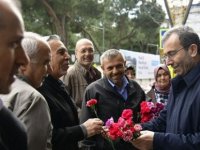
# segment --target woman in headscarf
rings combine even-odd
[[[171,82],[170,72],[167,66],[163,64],[160,65],[159,65],[154,69],[154,73],[155,81],[150,91],[149,92],[148,91],[146,95],[147,97],[147,101],[151,101],[155,103],[158,102],[165,104],[167,103],[169,91],[170,90]]]

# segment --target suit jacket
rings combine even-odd
[[[12,113],[12,112],[3,106],[2,103],[1,98],[0,101],[0,150],[27,150],[27,137],[25,129],[23,125]]]
[[[68,69],[67,74],[63,77],[63,81],[65,84],[69,92],[69,93],[72,97],[78,107],[81,108],[81,106],[83,98],[84,93],[86,88],[90,83],[95,81],[101,78],[101,73],[99,70],[92,66],[89,71],[89,72],[77,62],[75,62],[75,64]],[[90,79],[89,77],[90,75]]]
[[[50,74],[45,80],[43,84],[38,90],[43,94],[47,101],[49,106],[52,120],[53,127],[53,131],[52,142],[53,150],[77,150],[78,148],[78,141],[83,139],[84,138],[84,134],[80,126],[79,125],[79,121],[77,111],[75,105],[72,100],[65,88],[65,86],[61,80],[54,79]]]
[[[160,115],[155,119],[143,124],[143,130],[150,130],[155,132],[153,142],[153,149],[158,150],[200,150],[200,91],[200,64],[195,65],[188,73],[183,76],[177,76],[172,79],[172,89],[169,94],[169,97],[167,105],[163,111],[161,111]]]
[[[139,122],[137,114],[140,110],[140,105],[141,101],[145,100],[145,96],[144,92],[140,86],[134,81],[130,80],[127,88],[128,94],[128,98],[125,100],[122,95],[121,95],[112,87],[108,81],[108,79],[104,77],[104,78],[98,80],[89,85],[86,89],[86,90],[82,106],[81,121],[82,122],[83,122],[90,118],[95,118],[95,114],[94,113],[91,109],[86,106],[87,101],[91,99],[97,99],[97,104],[96,108],[98,117],[103,121],[105,122],[111,117],[113,117],[114,121],[116,122],[121,115],[122,111],[129,108],[133,110],[133,118],[134,122]],[[110,144],[101,136],[97,135],[94,139],[96,141],[97,145],[97,150],[111,150]],[[134,147],[130,144],[121,140],[120,140],[116,142],[114,142],[116,150],[130,150]]]
[[[51,148],[51,140],[52,128],[50,116],[50,113],[48,105],[44,97],[35,89],[27,83],[17,78],[13,84],[11,86],[11,92],[7,95],[2,95],[1,97],[5,106],[11,110],[20,120],[20,121],[24,123],[27,131],[28,139],[28,150],[50,150]]]

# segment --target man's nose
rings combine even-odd
[[[19,66],[24,65],[24,66],[28,64],[30,61],[29,57],[28,56],[21,46],[19,48],[15,50],[15,64],[17,64]]]

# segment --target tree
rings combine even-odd
[[[155,1],[151,2],[143,0],[144,1],[136,0],[104,0],[104,2],[100,2],[97,0],[41,0],[37,1],[33,0],[22,0],[22,4],[23,8],[25,24],[27,29],[44,35],[54,34],[58,34],[69,49],[74,49],[75,43],[79,37],[85,37],[91,39],[95,45],[95,49],[101,54],[103,49],[117,48],[134,50],[135,51],[145,51],[148,43],[158,43],[158,29],[160,25],[164,19],[164,13],[159,5],[157,5]],[[129,18],[130,12],[134,12],[134,18]],[[141,5],[139,7],[138,5],[140,1]]]

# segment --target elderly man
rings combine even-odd
[[[14,80],[14,75],[17,70],[19,65],[25,65],[28,63],[28,59],[23,50],[21,46],[21,41],[23,37],[24,27],[23,21],[19,9],[14,0],[13,1],[9,0],[0,0],[0,92],[5,94],[9,92],[10,85]],[[0,99],[0,150],[27,150],[27,139],[24,127],[22,125],[3,105]]]
[[[164,57],[167,65],[171,65],[177,75],[172,81],[172,90],[170,91],[167,106],[164,111],[161,112],[158,118],[150,122],[143,125],[143,129],[147,131],[142,131],[142,134],[137,140],[133,141],[133,145],[139,149],[143,149],[148,150],[152,149],[167,150],[199,150],[200,146],[200,80],[200,41],[198,35],[189,27],[183,26],[173,28],[166,33],[163,38],[164,53]]]
[[[118,50],[114,49],[111,49],[104,52],[101,57],[101,67],[103,71],[104,77],[101,79],[96,81],[89,85],[86,89],[84,98],[82,106],[81,118],[81,122],[83,122],[89,118],[94,118],[95,116],[94,112],[86,106],[87,101],[91,99],[97,99],[96,109],[97,107],[97,114],[99,118],[105,122],[110,118],[113,117],[114,121],[117,121],[121,114],[124,109],[132,109],[134,113],[133,120],[138,123],[137,113],[138,113],[140,109],[140,105],[141,101],[145,100],[145,96],[144,92],[140,86],[133,80],[128,80],[125,74],[125,68],[126,70],[125,64],[126,62],[122,54]],[[97,135],[94,139],[97,144],[97,150],[112,150],[111,145],[101,136]],[[132,149],[132,145],[126,142],[118,140],[118,141],[114,142],[116,150],[128,150]]]
[[[11,87],[11,92],[7,95],[0,96],[2,99],[5,105],[25,124],[27,132],[28,138],[28,150],[44,150],[51,149],[51,130],[52,132],[51,124],[49,108],[47,103],[45,99],[35,88],[37,88],[41,85],[44,78],[51,69],[49,64],[51,56],[50,55],[50,48],[47,42],[41,38],[38,34],[27,32],[22,42],[22,46],[25,51],[29,57],[30,61],[27,65],[21,65],[19,69],[19,73],[17,74],[17,78]]]
[[[51,63],[52,71],[45,80],[43,85],[38,90],[43,94],[47,101],[50,108],[52,122],[53,126],[53,130],[52,141],[53,150],[67,150],[65,149],[74,150],[78,150],[78,142],[86,137],[89,137],[102,132],[102,128],[103,122],[99,119],[90,119],[83,123],[84,124],[79,125],[79,121],[77,111],[75,106],[63,83],[59,78],[65,74],[66,74],[70,57],[64,44],[60,41],[59,37],[54,36],[49,36],[48,42],[51,48],[52,56]]]
[[[78,108],[81,108],[82,101],[84,92],[87,86],[91,83],[101,78],[101,73],[96,68],[92,66],[94,57],[94,48],[93,44],[90,40],[86,39],[80,39],[76,44],[75,51],[75,55],[77,60],[73,66],[69,68],[67,74],[63,77],[63,81],[67,87],[68,90],[70,95],[71,95],[75,102]]]

